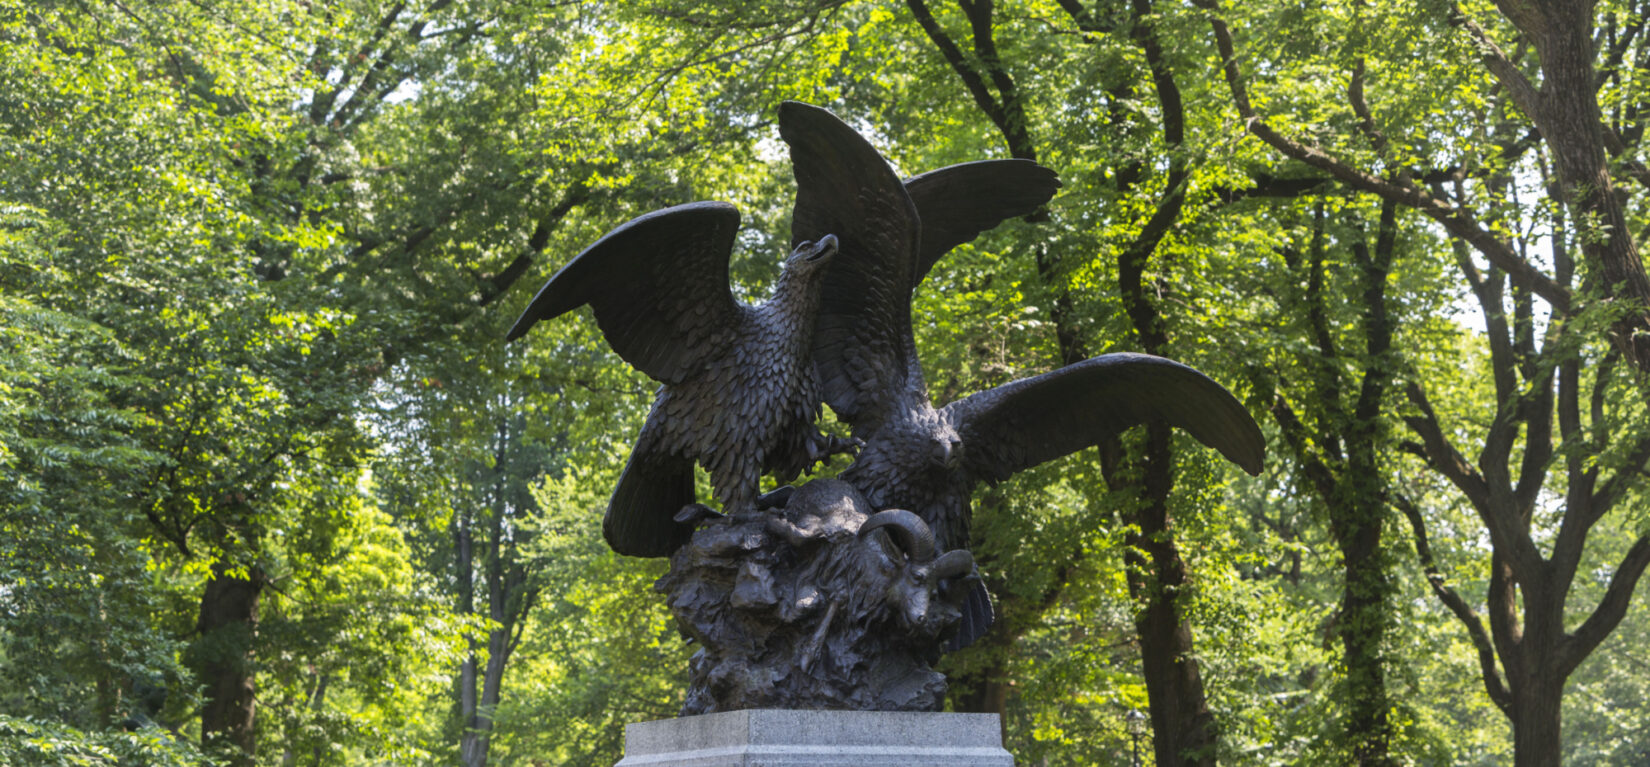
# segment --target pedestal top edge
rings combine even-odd
[[[966,747],[1002,747],[997,714],[938,712],[897,712],[790,709],[748,709],[630,724],[626,726],[627,751],[634,753],[666,748],[670,750],[763,744],[814,745],[902,745]]]

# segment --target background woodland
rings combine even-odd
[[[600,234],[645,211],[699,199],[733,201],[745,219],[731,273],[747,301],[765,296],[786,249],[794,181],[773,119],[782,99],[826,105],[868,135],[903,175],[985,157],[1030,157],[1059,172],[1065,187],[1045,209],[946,256],[915,295],[918,346],[937,403],[1109,351],[1149,351],[1197,366],[1239,394],[1269,436],[1267,471],[1251,479],[1184,435],[1148,427],[976,494],[974,544],[1000,616],[987,638],[946,660],[952,709],[1002,713],[1009,748],[1024,765],[1146,764],[1632,765],[1650,763],[1650,609],[1639,582],[1650,559],[1650,291],[1639,249],[1650,235],[1650,37],[1645,0],[1371,0],[689,1],[586,3],[550,0],[0,0],[0,765],[612,765],[625,723],[675,714],[689,654],[652,587],[666,562],[617,557],[602,544],[598,521],[654,388],[609,351],[588,315],[543,324],[522,344],[501,339],[539,284]]]

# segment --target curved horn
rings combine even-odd
[[[974,569],[974,560],[970,552],[964,549],[954,549],[940,556],[932,565],[929,575],[929,583],[934,584],[946,579],[959,577],[967,574]]]
[[[863,537],[873,530],[889,526],[891,534],[910,559],[919,562],[926,562],[933,559],[935,552],[935,539],[931,527],[913,512],[901,509],[892,509],[879,512],[869,518],[859,529],[858,536]]]

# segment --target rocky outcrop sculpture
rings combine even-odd
[[[944,699],[945,677],[932,669],[942,640],[955,629],[962,602],[975,577],[972,557],[964,550],[938,553],[930,527],[905,509],[876,511],[847,482],[816,479],[791,494],[784,508],[712,518],[672,555],[670,572],[657,584],[684,635],[700,646],[690,662],[689,689],[682,715],[752,708],[832,708],[866,710],[937,710]]]

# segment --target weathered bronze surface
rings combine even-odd
[[[966,551],[937,552],[929,527],[908,510],[874,512],[858,492],[841,480],[819,479],[800,486],[783,509],[713,518],[672,555],[670,572],[657,584],[684,634],[701,645],[690,663],[690,680],[683,715],[752,708],[829,708],[875,710],[937,710],[943,701],[944,677],[932,669],[943,636],[956,623],[961,603],[974,580],[972,558]]]
[[[864,138],[825,109],[789,101],[779,108],[780,135],[789,146],[798,188],[792,223],[793,252],[772,298],[757,308],[741,306],[727,292],[727,263],[739,215],[726,203],[693,203],[640,217],[602,238],[549,281],[509,335],[516,339],[535,323],[589,303],[608,341],[624,359],[664,384],[608,508],[603,531],[617,552],[672,557],[671,572],[658,583],[685,634],[703,645],[693,661],[685,714],[762,707],[932,710],[943,700],[944,679],[930,668],[943,649],[971,643],[992,623],[991,604],[968,552],[971,490],[1106,440],[1132,426],[1156,420],[1179,426],[1251,473],[1259,472],[1265,445],[1253,418],[1222,386],[1190,367],[1148,354],[1109,354],[934,407],[927,393],[911,329],[911,294],[945,252],[1010,218],[1030,214],[1049,200],[1060,185],[1052,171],[1022,159],[965,163],[902,180]],[[815,480],[792,492],[756,496],[762,472],[788,480],[830,454],[857,448],[857,457],[837,480]],[[722,514],[694,502],[691,473],[695,460],[709,469]],[[823,401],[852,429],[852,441],[821,435],[812,425]]]
[[[580,254],[546,283],[506,338],[514,341],[536,324],[589,303],[608,342],[628,362],[662,384],[613,496],[603,526],[606,541],[619,553],[637,556],[667,556],[686,539],[692,528],[672,519],[682,507],[694,503],[693,462],[708,469],[718,500],[726,511],[754,509],[762,473],[774,473],[787,481],[829,454],[847,449],[847,443],[821,435],[812,425],[821,409],[810,353],[822,275],[838,250],[838,240],[827,232],[795,247],[769,300],[754,307],[737,303],[728,286],[728,262],[740,218],[736,208],[726,203],[701,201],[654,212],[625,223]]]

